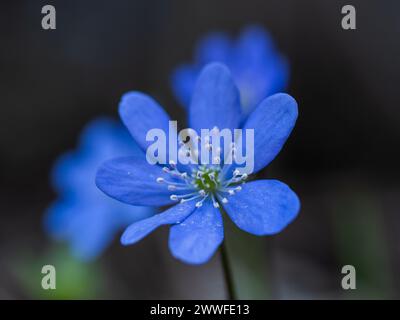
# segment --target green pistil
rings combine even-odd
[[[219,186],[218,177],[219,172],[215,170],[206,168],[208,169],[198,170],[197,173],[199,173],[199,177],[196,176],[194,179],[194,183],[196,187],[200,190],[204,190],[205,192],[209,192],[213,193],[217,190]]]

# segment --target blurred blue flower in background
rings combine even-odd
[[[212,62],[221,62],[228,66],[239,89],[241,97],[241,102],[244,116],[247,116],[265,97],[284,90],[288,84],[289,71],[287,62],[275,48],[273,40],[267,31],[261,27],[257,26],[250,26],[243,29],[238,39],[234,42],[226,33],[213,33],[208,35],[199,42],[196,50],[194,63],[182,65],[175,70],[172,77],[172,87],[175,94],[178,99],[183,106],[188,107],[190,103],[196,80],[202,68],[206,64]]]
[[[161,225],[171,225],[169,240],[169,247],[175,257],[189,264],[200,264],[209,260],[224,239],[223,223],[220,209],[222,206],[234,223],[242,230],[257,235],[270,235],[280,232],[296,217],[300,208],[300,202],[296,194],[285,184],[276,180],[262,180],[246,182],[247,175],[241,173],[234,164],[198,164],[186,165],[171,163],[165,166],[149,164],[144,151],[153,143],[145,138],[150,129],[157,128],[168,134],[169,117],[158,103],[150,97],[140,92],[129,92],[122,97],[119,109],[122,120],[143,152],[132,157],[122,157],[107,161],[100,168],[97,174],[96,183],[101,190],[112,197],[128,204],[157,206],[174,205],[162,213],[134,223],[126,229],[121,239],[122,244],[127,245],[137,242]],[[227,67],[219,63],[212,63],[205,67],[201,73],[197,82],[189,110],[189,127],[199,132],[203,129],[217,130],[227,128],[232,130],[241,127],[241,110],[239,92]],[[290,95],[280,93],[263,100],[247,119],[241,128],[254,130],[254,173],[258,172],[270,163],[280,151],[293,128],[297,118],[297,103]]]
[[[61,156],[56,163],[52,172],[52,182],[58,194],[58,198],[49,208],[44,220],[46,231],[55,239],[68,242],[74,256],[82,260],[88,260],[96,258],[110,244],[117,232],[133,222],[150,216],[154,213],[153,209],[148,207],[137,207],[126,205],[103,194],[95,185],[95,177],[98,166],[106,160],[118,156],[134,155],[141,151],[134,142],[125,128],[114,120],[106,118],[99,118],[88,124],[81,135],[78,148]]]

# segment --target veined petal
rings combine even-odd
[[[121,238],[121,243],[124,245],[128,245],[133,244],[137,242],[153,231],[157,228],[162,225],[179,223],[184,220],[187,216],[191,214],[195,208],[195,201],[190,201],[188,202],[180,203],[163,212],[164,213],[157,214],[149,218],[134,223],[127,228],[123,234]]]
[[[241,113],[239,92],[227,67],[219,63],[211,63],[204,68],[197,81],[194,91],[189,112],[189,121],[190,127],[195,129],[199,135],[202,129],[212,129],[215,125],[220,129],[228,128],[232,130],[239,127]]]
[[[254,129],[254,172],[259,171],[270,163],[280,151],[291,132],[295,124],[298,115],[297,104],[294,98],[287,94],[279,93],[264,99],[260,104],[249,116],[243,127],[244,135],[246,129]]]
[[[222,217],[218,208],[214,208],[211,201],[205,201],[202,207],[198,208],[182,222],[171,227],[169,241],[169,247],[174,257],[190,264],[201,264],[207,262],[212,256],[222,242],[224,237]]]
[[[149,130],[154,129],[160,129],[164,131],[167,136],[168,134],[169,116],[157,102],[152,98],[144,93],[131,91],[123,95],[119,107],[119,111],[120,117],[134,139],[145,152],[148,146],[153,143],[150,141],[146,141],[146,136]]]
[[[98,188],[110,196],[118,200],[132,205],[145,206],[159,206],[174,203],[169,197],[171,193],[165,184],[157,182],[157,178],[171,179],[171,176],[163,172],[160,166],[156,165],[150,165],[143,154],[138,156],[118,158],[107,161],[99,168],[96,178],[96,183]]]
[[[296,194],[285,184],[276,180],[259,180],[243,184],[241,191],[228,198],[228,203],[224,204],[224,208],[234,223],[241,229],[247,232],[257,235],[269,235],[277,233],[284,229],[298,214],[300,207],[300,202]]]

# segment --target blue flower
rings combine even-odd
[[[177,68],[173,74],[172,79],[172,87],[175,94],[181,104],[187,107],[189,106],[196,80],[203,66],[208,63],[213,62],[221,62],[228,66],[239,89],[241,97],[241,102],[244,116],[246,116],[265,98],[273,94],[283,90],[287,87],[289,73],[287,61],[276,51],[272,38],[263,28],[256,26],[250,26],[243,30],[237,41],[233,41],[224,33],[214,33],[210,34],[200,41],[197,48],[195,58],[195,63],[183,65]]]
[[[122,157],[105,162],[98,170],[96,181],[99,188],[112,197],[128,204],[157,206],[174,205],[164,212],[132,224],[124,232],[121,239],[122,244],[127,245],[137,242],[161,225],[171,225],[169,240],[169,247],[174,257],[191,264],[200,264],[209,260],[224,239],[223,222],[220,210],[221,206],[239,228],[255,235],[271,235],[279,232],[284,228],[297,216],[300,206],[299,198],[288,186],[278,180],[262,180],[246,182],[247,174],[241,174],[234,165],[185,165],[172,163],[168,166],[150,165],[144,153],[130,157]],[[217,62],[205,67],[198,79],[189,111],[189,126],[198,132],[202,129],[240,128],[241,115],[239,93],[228,68]],[[263,100],[248,118],[241,128],[254,130],[254,174],[270,163],[280,151],[293,128],[297,118],[297,103],[290,95],[280,93]],[[119,108],[120,116],[133,137],[144,151],[151,143],[145,139],[149,129],[158,128],[168,132],[169,117],[158,103],[150,97],[140,92],[129,92],[123,96]]]
[[[52,173],[52,182],[59,196],[53,205],[48,209],[44,222],[47,232],[56,239],[68,242],[74,256],[82,260],[89,260],[97,257],[112,241],[116,233],[133,222],[150,216],[154,213],[153,209],[145,207],[131,207],[104,195],[95,185],[95,177],[98,166],[104,161],[117,156],[125,156],[138,154],[141,150],[134,143],[125,128],[113,120],[102,118],[89,123],[82,133],[78,149],[62,155],[55,164]]]

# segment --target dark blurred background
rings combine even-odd
[[[1,106],[0,145],[0,298],[24,299],[41,297],[22,275],[32,272],[40,279],[40,265],[51,263],[53,258],[48,251],[58,251],[46,236],[42,228],[43,212],[55,196],[49,182],[49,171],[57,156],[76,146],[80,131],[87,122],[100,115],[117,116],[117,105],[121,95],[132,88],[152,94],[176,120],[184,121],[184,113],[172,95],[169,79],[172,70],[181,63],[191,61],[196,41],[208,32],[221,30],[236,35],[244,25],[258,23],[269,29],[280,50],[289,59],[291,71],[289,93],[299,101],[299,120],[283,151],[265,172],[265,176],[277,178],[288,183],[300,196],[303,205],[299,217],[282,233],[273,237],[258,238],[234,232],[227,235],[256,245],[265,257],[259,263],[256,257],[241,258],[240,242],[232,251],[238,289],[242,298],[400,298],[400,218],[399,214],[400,72],[400,2],[395,0],[350,1],[288,0],[212,0],[80,1],[2,1],[0,13],[0,102]],[[226,298],[218,253],[206,266],[186,266],[172,258],[167,247],[167,230],[162,228],[135,246],[123,248],[117,240],[98,261],[82,268],[93,268],[91,284],[86,276],[78,277],[76,287],[88,287],[102,283],[91,292],[80,292],[79,298],[139,298],[143,299]],[[355,265],[357,272],[357,290],[344,291],[341,287],[341,267],[347,264]],[[57,12],[57,30],[46,31],[41,28],[41,8],[46,4],[55,5]],[[357,30],[341,29],[341,7],[350,3],[357,9]],[[261,288],[251,273],[255,265],[264,278]]]

